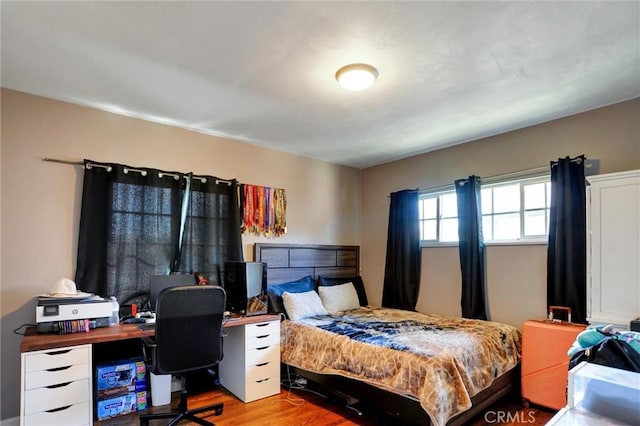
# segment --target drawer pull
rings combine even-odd
[[[256,383],[260,383],[268,381],[270,378],[264,378],[266,379],[257,380]]]
[[[63,350],[51,352],[47,352],[46,355],[55,356],[63,354],[70,352],[71,352],[71,349],[66,349],[68,350]]]
[[[55,368],[47,369],[44,371],[53,372],[65,370],[71,368],[71,366],[64,366]]]
[[[257,327],[264,327],[269,325],[271,323],[263,323],[259,324],[256,324]]]
[[[263,350],[268,349],[270,346],[266,346],[264,347],[260,347],[255,349],[260,351]]]
[[[47,410],[44,412],[51,413],[62,411],[70,408],[71,406],[72,405],[67,405],[69,406],[66,406],[49,410]]]
[[[265,363],[256,364],[256,367],[261,367],[269,364],[269,362],[263,362]]]
[[[73,382],[65,382],[67,383],[63,383],[47,386],[45,388],[52,389],[58,388],[70,385]]]
[[[267,334],[267,335],[256,336],[256,338],[261,339],[269,337],[270,335]]]

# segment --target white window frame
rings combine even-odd
[[[421,191],[419,196],[420,208],[420,217],[421,243],[421,247],[445,247],[458,246],[458,241],[440,241],[441,227],[440,197],[449,194],[455,194],[455,187],[452,185],[432,190]],[[513,178],[501,180],[491,179],[487,179],[488,182],[482,184],[482,189],[486,189],[515,184],[520,184],[520,207],[519,211],[520,221],[520,237],[516,239],[500,240],[485,240],[485,245],[527,245],[534,244],[538,245],[547,244],[548,239],[550,198],[550,191],[546,191],[546,224],[547,234],[536,236],[524,236],[525,205],[524,186],[537,183],[550,183],[550,176],[547,174],[530,177]],[[423,200],[438,197],[436,224],[436,234],[437,240],[422,240],[423,222],[427,220],[434,220],[429,218],[423,218],[423,211],[422,206]],[[495,215],[492,208],[491,215]]]

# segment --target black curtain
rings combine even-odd
[[[404,190],[391,194],[385,272],[383,289],[382,306],[392,308],[408,310],[415,310],[419,291],[421,264],[421,255],[419,223],[418,190]]]
[[[114,295],[121,304],[136,303],[144,309],[148,301],[149,275],[202,272],[215,284],[219,283],[220,271],[217,267],[227,260],[242,260],[240,218],[235,181],[221,183],[214,177],[193,177],[189,174],[85,160],[83,193],[78,242],[77,266],[75,279],[78,289],[105,297]]]
[[[108,164],[85,160],[83,191],[78,241],[77,267],[75,281],[79,289],[102,296],[116,296],[121,304],[137,303],[142,304],[148,297],[148,275],[168,274],[177,254],[180,231],[180,211],[185,181],[180,174],[174,173],[178,179],[162,174],[161,170],[114,164]]]
[[[485,301],[485,255],[482,231],[481,188],[481,179],[476,176],[471,176],[467,179],[455,180],[458,214],[459,251],[462,281],[461,302],[462,317],[468,318],[487,320]]]
[[[209,278],[209,284],[223,285],[222,280],[225,260],[243,261],[241,234],[241,216],[238,197],[238,182],[234,180],[230,181],[220,180],[214,177],[194,177],[191,181],[188,206],[185,217],[185,227],[182,239],[181,258],[178,272],[189,273],[200,272]]]
[[[572,159],[568,157],[562,158],[555,162],[551,162],[551,198],[549,234],[547,260],[547,305],[568,306],[572,311],[572,321],[580,323],[586,323],[586,190],[584,167],[585,156],[580,156]]]

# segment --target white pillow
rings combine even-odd
[[[325,308],[328,312],[336,312],[359,308],[360,305],[358,296],[354,286],[351,282],[343,284],[330,286],[318,286],[319,296]]]
[[[293,293],[285,292],[282,294],[283,304],[289,319],[293,320],[297,320],[318,315],[324,315],[328,314],[317,293],[313,290],[299,293]]]

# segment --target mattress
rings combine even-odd
[[[281,326],[281,358],[284,363],[320,374],[336,374],[363,381],[391,392],[417,398],[435,426],[444,425],[451,418],[471,407],[471,398],[492,384],[494,380],[517,365],[521,356],[521,335],[518,328],[501,323],[367,306],[337,314],[317,316],[296,321],[284,320]]]

